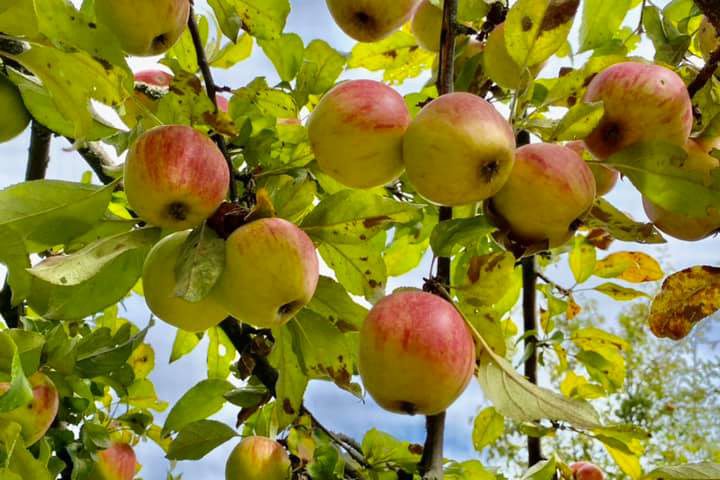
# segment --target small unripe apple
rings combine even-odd
[[[89,480],[133,480],[137,469],[137,462],[135,453],[133,449],[130,445],[122,443],[113,443],[110,448],[97,452],[97,460],[94,465],[89,476]]]
[[[188,21],[190,4],[188,0],[95,0],[95,10],[98,20],[112,31],[118,39],[123,50],[131,55],[146,56],[160,55],[172,47],[184,31]]]
[[[599,197],[606,195],[614,188],[619,180],[620,176],[618,171],[608,166],[595,163],[588,164],[595,178],[596,186],[596,196]],[[595,160],[595,158],[587,149],[583,141],[579,140],[567,143],[566,146],[576,152],[583,160],[590,159]]]
[[[440,50],[440,40],[442,28],[443,15],[443,11],[439,8],[435,6],[427,0],[422,0],[413,17],[411,25],[412,32],[420,46],[430,51],[437,52]]]
[[[662,66],[632,62],[626,62],[613,65],[594,77],[588,87],[585,97],[586,102],[603,101],[605,110],[601,121],[585,140],[590,151],[597,157],[602,160],[636,143],[651,141],[663,141],[680,145],[684,145],[691,131],[693,123],[692,104],[685,83],[676,73]]]
[[[359,371],[366,390],[381,407],[393,412],[412,414],[434,415],[447,409],[464,391],[474,372],[476,353],[474,342],[470,331],[464,320],[452,304],[435,295],[419,291],[400,291],[383,298],[370,311],[361,329],[359,337]]]
[[[227,460],[225,476],[226,480],[289,480],[291,473],[291,464],[290,459],[284,447],[274,440],[264,437],[252,436],[244,439],[234,448]]]
[[[500,86],[507,89],[516,89],[529,79],[530,73],[534,76],[542,69],[544,65],[534,65],[521,68],[510,55],[508,51],[505,37],[504,22],[494,28],[488,37],[484,51],[483,63],[484,73],[493,81]]]
[[[515,150],[515,138],[511,126],[490,103],[473,94],[459,92],[441,96],[425,106],[411,123],[404,138],[404,159],[408,177],[415,188],[423,197],[435,203],[450,206],[458,206],[481,201],[495,194],[509,177],[514,160]]]
[[[195,227],[210,216],[225,198],[229,187],[229,171],[225,158],[211,139],[188,126],[178,125],[155,127],[138,138],[129,150],[125,166],[124,184],[129,204],[141,218],[157,226],[172,230],[182,230]]]
[[[182,246],[189,235],[191,231],[175,232],[164,238],[154,246],[146,258],[143,271],[143,289],[146,302],[153,314],[167,323],[181,329],[191,332],[200,332],[217,325],[229,315],[218,301],[216,290],[212,290],[208,296],[198,302],[190,302],[175,295],[176,283],[176,275],[175,270]]]
[[[15,85],[7,78],[0,73],[0,103],[3,107],[3,111],[0,117],[0,143],[6,142],[14,138],[24,131],[28,125],[31,119],[30,115],[24,104],[19,91]]]
[[[327,0],[327,4],[331,14],[337,24],[347,35],[360,42],[376,42],[388,36],[409,20],[420,0]]]
[[[0,419],[18,423],[21,427],[21,433],[26,446],[31,446],[43,437],[52,424],[58,412],[59,402],[58,392],[52,381],[44,373],[36,372],[29,379],[33,392],[33,399],[29,404],[7,412],[0,413]],[[0,394],[6,392],[11,386],[7,383],[0,383]]]
[[[574,151],[566,147],[554,144],[540,143],[523,146],[517,150],[516,159],[512,174],[501,190],[486,204],[492,216],[499,219],[498,225],[500,229],[508,228],[513,239],[525,244],[534,244],[546,242],[551,247],[560,246],[572,237],[575,230],[579,227],[581,220],[590,209],[595,198],[596,189],[594,177],[586,162]]]
[[[224,271],[218,282],[219,296],[224,307],[236,318],[244,323],[263,328],[276,328],[286,323],[311,300],[319,280],[319,265],[316,250],[311,240],[298,226],[279,218],[264,218],[246,224],[234,231],[226,241],[226,263]]]
[[[648,217],[661,231],[675,238],[687,241],[696,241],[707,237],[720,230],[720,214],[719,210],[713,210],[703,217],[693,217],[664,208],[652,202],[648,198],[643,198],[643,206]],[[685,147],[688,156],[681,168],[691,171],[710,175],[711,171],[720,167],[720,161],[708,153],[712,148],[712,142],[707,143],[690,139]]]
[[[698,46],[705,60],[709,59],[711,54],[720,47],[720,36],[715,28],[711,23],[707,17],[703,17],[698,35]]]
[[[577,462],[570,465],[573,475],[574,480],[604,480],[605,476],[602,470],[597,466],[589,462]]]
[[[402,96],[390,87],[380,82],[369,80],[355,80],[342,83],[330,90],[315,108],[308,123],[308,134],[312,148],[319,166],[325,173],[346,186],[357,188],[369,188],[383,185],[397,179],[403,171],[402,150],[402,139],[410,120],[410,114]]]

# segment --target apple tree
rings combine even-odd
[[[0,297],[0,479],[129,480],[143,476],[139,442],[152,443],[166,455],[171,479],[175,460],[198,461],[227,441],[235,444],[226,464],[226,479],[604,479],[720,479],[720,451],[710,442],[680,455],[661,455],[650,439],[657,428],[668,441],[688,435],[658,421],[658,406],[639,403],[638,388],[659,399],[678,395],[657,365],[670,345],[696,333],[720,307],[720,266],[699,265],[668,273],[646,247],[674,238],[696,242],[720,231],[720,1],[674,0],[664,5],[628,0],[327,0],[322,6],[337,29],[358,43],[347,53],[321,39],[301,37],[285,28],[292,10],[310,9],[310,2],[275,0],[109,0],[0,0],[0,143],[31,129],[25,181],[0,190],[0,261],[8,271]],[[303,401],[311,380],[328,382],[358,398],[370,397],[386,411],[427,417],[425,445],[415,445],[372,426],[362,439],[351,438],[320,422]],[[192,352],[207,337],[207,374],[179,398],[165,398],[149,379],[157,358],[146,334],[159,321],[176,328],[170,363]],[[445,413],[472,381],[482,388],[471,439],[479,458],[461,461],[445,457]],[[92,170],[75,182],[46,179],[51,143],[65,143]],[[684,410],[717,412],[718,365],[706,362]],[[277,85],[259,75],[247,84],[219,84],[218,70],[239,71],[252,55],[265,55],[277,72]],[[636,189],[649,222],[638,222],[605,198],[622,177]],[[591,298],[635,303],[634,309],[610,326],[599,321]],[[142,297],[154,316],[145,324],[120,317],[119,306],[130,297]],[[224,407],[238,411],[235,426],[212,418]],[[153,70],[131,70],[135,57],[156,57]],[[566,266],[574,281],[568,286],[553,276],[557,265]],[[671,361],[672,371],[692,376],[680,356]],[[640,351],[652,334],[666,350]],[[406,287],[390,292],[388,279],[410,279]],[[430,273],[419,267],[431,257]]]

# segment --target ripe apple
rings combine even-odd
[[[676,73],[662,66],[632,62],[626,62],[613,65],[594,77],[590,83],[584,98],[586,102],[603,101],[605,110],[603,118],[598,125],[585,140],[588,148],[598,159],[605,159],[629,146],[639,142],[654,141],[664,141],[684,146],[691,131],[693,123],[692,104],[685,83]]]
[[[709,59],[711,54],[720,47],[720,36],[713,25],[712,25],[707,17],[703,17],[698,35],[698,46],[705,60]]]
[[[190,234],[190,230],[174,233],[164,238],[153,247],[145,261],[143,275],[143,288],[146,302],[151,311],[160,319],[178,328],[191,332],[203,331],[217,325],[229,315],[218,301],[218,296],[214,288],[207,297],[198,302],[190,302],[175,295],[176,281],[175,269],[182,245]]]
[[[143,83],[151,86],[169,88],[172,83],[174,78],[172,74],[161,70],[143,70],[135,73],[134,77],[136,83]]]
[[[308,122],[308,133],[311,145],[319,166],[325,173],[348,187],[359,188],[369,188],[383,185],[396,179],[403,172],[402,153],[402,139],[410,120],[410,114],[402,96],[390,87],[380,82],[369,80],[355,80],[342,83],[330,90],[317,105]]]
[[[365,388],[380,406],[390,411],[399,413],[433,415],[444,411],[461,395],[473,375],[475,367],[476,350],[471,333],[464,320],[452,304],[435,295],[419,291],[400,291],[383,298],[370,311],[359,333],[359,371]]]
[[[521,87],[523,83],[527,81],[530,73],[534,77],[543,68],[544,64],[529,66],[521,68],[510,55],[508,51],[505,37],[504,22],[494,28],[488,37],[485,47],[483,61],[484,72],[493,82],[506,89],[516,89]]]
[[[227,113],[229,110],[229,100],[225,97],[217,94],[216,98],[216,102],[218,109],[222,112]]]
[[[3,105],[3,113],[0,117],[0,143],[6,142],[14,138],[25,130],[31,119],[30,115],[24,104],[20,93],[14,84],[7,78],[0,73],[0,105]]]
[[[388,36],[403,25],[412,15],[420,0],[396,0],[392,1],[382,0],[326,0],[330,12],[338,26],[348,35],[359,42],[376,42]]]
[[[291,470],[291,464],[290,459],[284,447],[274,440],[265,437],[251,436],[244,439],[233,449],[226,463],[226,480],[286,480],[290,478]]]
[[[582,461],[571,464],[570,467],[573,473],[573,478],[576,480],[603,480],[605,477],[603,471],[597,466],[589,462]]]
[[[151,129],[138,138],[129,151],[125,166],[124,184],[128,202],[140,217],[157,226],[172,230],[182,230],[194,227],[210,216],[225,198],[229,187],[229,172],[225,158],[211,139],[188,126],[170,125]]]
[[[95,0],[95,10],[98,20],[112,31],[118,39],[123,50],[131,55],[146,56],[160,55],[172,47],[184,31],[188,21],[190,4],[189,0]]]
[[[671,236],[685,241],[696,241],[707,237],[720,230],[720,214],[717,210],[711,211],[704,217],[692,217],[666,209],[652,202],[648,198],[643,198],[643,205],[648,218],[655,224],[658,229]],[[711,171],[720,167],[720,161],[708,153],[712,150],[712,142],[708,143],[691,139],[686,145],[687,158],[682,168],[691,171],[703,173],[709,175]]]
[[[22,437],[26,446],[33,445],[45,435],[57,415],[59,404],[58,392],[52,381],[44,373],[37,372],[28,378],[33,390],[33,398],[30,404],[7,412],[0,413],[0,419],[20,424]],[[11,386],[7,383],[0,383],[0,394],[6,392]]]
[[[430,51],[437,52],[440,50],[440,40],[442,28],[443,15],[443,11],[426,0],[422,0],[413,17],[411,25],[412,32],[420,46]]]
[[[219,298],[233,316],[242,322],[262,328],[275,328],[286,323],[311,300],[319,280],[319,265],[314,245],[308,236],[294,224],[279,218],[264,218],[245,224],[232,233],[226,241],[226,266],[218,282]]]
[[[97,452],[97,460],[94,465],[89,476],[89,480],[133,480],[137,469],[137,464],[135,452],[130,445],[123,443],[113,443],[110,448]]]
[[[137,125],[138,119],[144,115],[146,110],[154,114],[157,113],[158,106],[156,100],[140,90],[135,90],[132,97],[127,100],[124,105],[125,112],[122,118],[125,123],[128,127],[133,128]],[[170,74],[161,70],[144,70],[134,74],[136,84],[143,84],[152,87],[165,89],[169,88],[172,83],[174,77]]]
[[[408,177],[418,193],[429,200],[442,205],[457,206],[481,201],[495,194],[504,184],[511,172],[515,153],[515,138],[511,127],[495,108],[483,99],[473,94],[458,92],[439,97],[424,107],[409,126],[404,139],[404,159]]]
[[[591,209],[596,193],[595,179],[587,164],[579,155],[569,148],[555,144],[539,143],[523,146],[517,150],[515,164],[509,179],[502,188],[487,204],[490,215],[498,219],[498,226],[501,230],[507,228],[512,238],[524,244],[534,244],[547,242],[550,247],[560,246],[572,237],[582,218]]]
[[[595,179],[596,185],[596,196],[599,197],[606,195],[614,188],[619,180],[620,176],[618,171],[608,166],[593,163],[589,165]],[[576,152],[581,158],[595,160],[594,156],[588,151],[584,142],[580,140],[567,143],[566,146]]]

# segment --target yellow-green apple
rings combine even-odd
[[[708,60],[711,54],[720,47],[720,37],[717,31],[707,17],[703,17],[698,34],[698,46],[704,58]]]
[[[347,35],[360,42],[376,42],[386,37],[402,26],[405,22],[409,20],[420,0],[327,0],[327,4],[331,14],[337,24]]]
[[[147,110],[153,114],[157,113],[158,105],[156,99],[152,97],[140,90],[136,89],[131,97],[124,103],[125,112],[122,118],[125,123],[128,127],[133,128],[137,125],[138,119],[145,115]],[[135,73],[135,81],[136,85],[143,85],[159,89],[168,89],[172,83],[173,79],[173,75],[161,70],[146,70]]]
[[[21,427],[21,433],[26,446],[32,445],[42,438],[51,426],[58,412],[59,402],[58,392],[52,381],[44,373],[36,372],[29,379],[33,392],[33,399],[29,404],[7,412],[0,413],[0,419],[18,423]],[[7,383],[0,383],[0,394],[6,392],[11,386]]]
[[[0,118],[0,143],[8,141],[14,138],[25,130],[31,119],[30,115],[24,104],[19,91],[13,83],[7,78],[0,73],[0,105],[3,105],[3,112]]]
[[[500,86],[507,89],[516,89],[521,87],[530,77],[530,75],[535,76],[542,69],[543,65],[534,65],[523,67],[519,66],[514,59],[510,56],[505,39],[505,35],[504,22],[494,28],[487,39],[484,51],[483,64],[484,73],[494,82]]]
[[[308,134],[315,157],[321,169],[327,174],[344,185],[355,188],[369,188],[383,185],[396,179],[403,172],[402,153],[402,139],[410,120],[410,114],[402,96],[390,87],[380,82],[369,80],[355,80],[342,83],[330,90],[317,105],[308,122]]]
[[[671,236],[685,241],[696,241],[707,237],[720,230],[720,211],[712,210],[702,217],[693,217],[664,208],[654,203],[647,198],[643,198],[643,205],[648,218],[655,224],[658,229]],[[688,171],[701,173],[709,176],[710,172],[720,167],[720,161],[708,153],[712,150],[712,144],[690,139],[685,146],[687,157],[681,168]]]
[[[151,129],[138,138],[129,150],[125,166],[124,184],[129,204],[141,218],[155,225],[172,230],[182,230],[194,227],[210,216],[225,198],[229,187],[229,171],[225,158],[211,139],[188,126],[178,125],[169,125]]]
[[[599,197],[606,195],[616,186],[620,176],[618,171],[608,166],[590,162],[589,166],[595,179],[596,185],[596,196]],[[567,143],[566,146],[576,152],[584,160],[597,160],[588,150],[584,142],[580,140]]]
[[[380,300],[370,311],[361,329],[359,337],[359,371],[365,388],[380,406],[390,411],[399,413],[433,415],[445,410],[462,394],[473,374],[475,367],[476,350],[471,333],[464,320],[452,304],[435,295],[419,291],[398,291]]]
[[[443,14],[442,10],[431,3],[427,0],[422,0],[422,2],[416,10],[412,20],[411,26],[412,32],[421,47],[434,52],[438,52],[440,48],[440,40],[442,28]]]
[[[591,208],[596,195],[596,187],[593,175],[588,165],[579,155],[569,148],[555,144],[539,143],[523,146],[517,150],[515,165],[509,178],[503,187],[486,205],[489,214],[497,220],[497,225],[501,230],[508,229],[511,238],[523,244],[533,245],[546,243],[551,247],[560,246],[572,237],[573,233],[580,225],[582,219]]]
[[[143,289],[146,302],[151,311],[160,319],[178,328],[191,332],[203,331],[219,324],[229,314],[218,301],[216,289],[212,290],[208,296],[198,302],[190,302],[175,295],[176,277],[175,268],[183,245],[190,234],[190,230],[174,233],[165,237],[152,248],[145,261],[143,275]]]
[[[263,218],[244,225],[233,232],[226,241],[226,266],[217,284],[222,303],[233,316],[242,322],[262,328],[275,328],[286,323],[311,300],[317,285],[319,276],[318,258],[312,241],[300,228],[285,220],[278,218]]]
[[[232,451],[227,461],[225,476],[226,480],[286,480],[290,478],[291,472],[291,464],[290,459],[284,447],[277,442],[269,438],[257,436],[251,436],[242,440]]]
[[[184,31],[188,21],[190,4],[189,0],[95,0],[95,10],[98,20],[114,33],[124,51],[132,55],[145,56],[161,55],[174,45]]]
[[[473,94],[458,92],[439,97],[425,106],[411,123],[404,138],[404,159],[408,177],[418,193],[434,203],[451,206],[458,206],[481,201],[495,194],[504,184],[511,172],[515,153],[515,138],[511,126],[490,103]]]
[[[573,473],[574,480],[602,480],[606,477],[603,472],[599,467],[594,464],[587,462],[581,461],[583,462],[577,462],[570,465],[570,468]]]
[[[629,146],[640,142],[663,141],[680,145],[684,145],[691,131],[693,123],[692,104],[685,83],[675,72],[662,66],[633,62],[624,62],[609,67],[593,78],[589,85],[584,98],[586,102],[595,102],[602,101],[604,105],[604,115],[598,125],[585,139],[588,148],[598,159],[605,159]]]
[[[133,480],[137,469],[137,464],[135,452],[130,445],[123,443],[113,443],[109,448],[98,452],[96,461],[93,466],[88,480]]]

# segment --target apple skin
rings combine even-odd
[[[226,113],[229,111],[229,100],[225,97],[217,94],[216,99],[216,104],[219,110],[220,111]]]
[[[190,0],[95,0],[95,10],[98,20],[112,31],[118,39],[123,50],[128,54],[140,56],[150,56],[159,55],[170,49],[176,42],[184,31],[188,22],[190,7]]]
[[[496,26],[489,35],[485,47],[485,51],[483,65],[484,71],[488,77],[500,86],[506,89],[517,89],[521,87],[524,82],[528,80],[528,73],[532,73],[533,77],[543,68],[544,64],[539,65],[528,68],[521,68],[510,55],[508,51],[505,39],[505,27],[503,23]]]
[[[308,134],[312,148],[319,166],[325,173],[346,186],[354,188],[368,188],[380,186],[395,180],[403,172],[402,139],[410,122],[410,114],[402,96],[390,87],[380,82],[369,80],[354,80],[342,83],[330,90],[317,105],[308,122]]]
[[[692,104],[685,83],[676,73],[662,66],[631,62],[624,62],[609,67],[593,78],[589,85],[584,98],[586,102],[604,101],[605,111],[604,116],[598,125],[585,140],[588,148],[596,157],[602,160],[636,143],[650,141],[663,141],[683,146],[688,139],[693,123]]]
[[[58,392],[52,381],[44,373],[36,372],[29,379],[33,392],[33,399],[30,404],[7,412],[0,413],[0,419],[18,423],[21,427],[21,432],[25,445],[29,447],[42,438],[51,426],[58,412],[59,402]],[[0,393],[6,392],[11,386],[7,383],[0,383]]]
[[[600,468],[593,464],[589,462],[580,461],[582,462],[577,462],[570,465],[570,468],[573,473],[574,480],[604,480],[605,476],[603,472]]]
[[[443,15],[443,11],[426,0],[422,0],[422,2],[416,10],[412,20],[411,26],[412,32],[415,37],[418,44],[425,49],[437,53],[440,49],[440,40],[442,28]]]
[[[291,470],[291,461],[284,447],[277,442],[269,438],[257,436],[251,436],[242,440],[232,451],[227,461],[225,476],[226,480],[286,480],[290,478]]]
[[[569,148],[555,144],[540,143],[523,146],[517,150],[515,165],[508,181],[498,193],[489,201],[487,206],[494,216],[500,219],[497,227],[509,229],[513,238],[523,243],[535,244],[547,241],[550,247],[560,246],[571,238],[577,226],[577,220],[581,219],[591,208],[596,194],[595,180],[589,166],[579,155]]]
[[[704,59],[709,60],[710,56],[720,45],[720,38],[714,26],[710,22],[708,18],[704,16],[698,33],[698,45]]]
[[[494,195],[510,176],[515,156],[515,138],[511,126],[490,103],[473,94],[458,92],[439,97],[424,107],[409,126],[404,139],[404,159],[408,177],[418,193],[430,201],[441,205],[458,206],[481,201]]]
[[[169,88],[172,83],[174,78],[172,74],[161,70],[143,70],[135,73],[134,77],[136,83],[144,83],[151,86]]]
[[[216,289],[212,290],[208,296],[198,302],[190,302],[175,295],[176,280],[175,269],[182,245],[190,234],[190,230],[174,233],[165,237],[152,248],[145,261],[143,272],[143,288],[146,302],[151,311],[159,318],[171,325],[189,332],[200,332],[217,325],[229,315],[218,301]]]
[[[170,125],[155,128],[143,133],[130,148],[125,165],[124,183],[128,201],[137,214],[146,221],[160,227],[176,231],[195,227],[210,216],[227,196],[229,185],[229,172],[225,158],[211,139],[188,126]]]
[[[476,351],[471,332],[453,305],[438,296],[419,291],[400,291],[383,298],[370,311],[359,333],[359,371],[365,388],[377,403],[386,410],[398,413],[432,415],[445,411],[462,393],[474,374]]]
[[[596,196],[601,197],[612,191],[619,181],[620,175],[618,171],[608,166],[596,164],[588,164],[591,170],[595,179],[596,185]],[[567,143],[565,146],[573,150],[583,159],[587,157],[594,158],[587,148],[583,141],[579,140]]]
[[[376,42],[388,36],[399,28],[410,19],[420,0],[396,0],[392,1],[382,0],[327,0],[327,5],[332,16],[339,27],[350,37],[361,42]]]
[[[157,101],[143,92],[135,89],[132,96],[124,103],[125,112],[122,118],[126,125],[131,128],[135,127],[140,119],[145,115],[145,109],[153,114],[157,113],[158,106]],[[170,87],[174,78],[171,74],[161,70],[146,70],[137,72],[134,76],[136,84],[142,84],[153,87],[166,89]]]
[[[674,212],[655,204],[646,198],[643,198],[643,204],[646,214],[659,230],[675,238],[687,241],[697,241],[705,238],[720,230],[720,211],[709,212],[707,216],[697,218]],[[690,171],[705,173],[709,175],[710,171],[720,167],[720,161],[708,153],[713,150],[713,143],[690,139],[685,148],[688,156],[682,167]]]
[[[137,462],[135,453],[133,449],[130,445],[123,443],[113,443],[110,448],[97,452],[98,459],[94,465],[92,470],[89,476],[89,480],[133,480],[137,469]]]
[[[0,119],[0,143],[6,142],[16,137],[26,129],[31,119],[30,115],[24,104],[19,91],[15,85],[7,78],[0,73],[0,105],[3,105],[3,113]]]
[[[285,220],[278,218],[263,218],[244,225],[234,231],[226,241],[226,266],[217,286],[222,305],[239,321],[261,328],[274,328],[284,325],[311,300],[319,280],[319,263],[313,242],[299,227]]]

